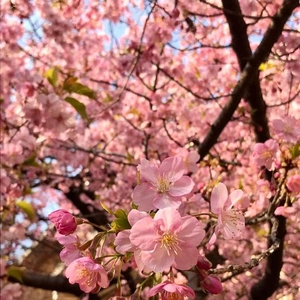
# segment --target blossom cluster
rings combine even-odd
[[[78,225],[89,222],[77,217],[62,209],[52,212],[48,218],[54,223],[58,232],[57,239],[64,247],[60,255],[67,267],[65,273],[71,283],[78,283],[84,293],[96,293],[102,288],[108,287],[110,278],[116,269],[129,263],[136,266],[141,275],[147,278],[151,277],[154,285],[148,292],[147,298],[159,293],[162,299],[170,299],[174,296],[181,300],[185,297],[195,299],[195,292],[185,284],[175,282],[173,273],[189,270],[198,274],[200,285],[205,292],[216,294],[222,292],[222,286],[218,277],[208,273],[212,265],[207,266],[208,261],[200,254],[203,250],[206,243],[212,246],[218,235],[222,235],[224,239],[238,239],[242,237],[245,226],[245,221],[242,212],[235,208],[243,201],[244,195],[243,190],[237,189],[229,194],[225,185],[220,182],[211,190],[210,211],[192,215],[184,213],[181,207],[185,201],[193,196],[195,192],[195,184],[192,178],[187,175],[200,157],[192,153],[192,155],[168,157],[159,164],[143,158],[138,168],[139,179],[138,184],[134,189],[132,196],[132,209],[128,213],[120,209],[115,212],[108,211],[116,217],[108,230],[102,229],[91,241],[81,244],[78,236],[74,234]],[[108,255],[103,254],[104,245],[109,235],[113,235],[113,251]],[[213,232],[206,232],[204,220],[209,216],[214,220]],[[167,279],[162,282],[154,274],[167,274]]]

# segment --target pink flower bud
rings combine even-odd
[[[179,17],[180,13],[178,9],[176,8],[175,7],[171,13],[171,17],[174,19],[177,19]]]
[[[206,257],[199,256],[197,263],[197,266],[198,268],[206,271],[210,269],[212,266],[211,262],[209,260],[208,261]]]
[[[50,221],[54,223],[57,230],[60,234],[64,235],[68,235],[74,233],[77,227],[76,219],[75,218],[72,214],[67,211],[63,209],[59,209],[49,214],[49,217]]]
[[[220,280],[217,276],[213,275],[208,275],[202,282],[201,280],[201,285],[204,290],[212,294],[218,294],[222,292],[222,285]]]

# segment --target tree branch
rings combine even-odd
[[[37,288],[48,290],[73,294],[73,295],[80,296],[84,294],[80,289],[77,284],[71,285],[66,277],[62,275],[58,275],[54,276],[48,275],[41,273],[34,272],[26,270],[21,272],[22,283],[18,281],[12,277],[8,277],[8,280],[12,282],[18,282],[24,285],[32,287]]]
[[[295,8],[299,5],[298,0],[285,0],[278,12],[273,17],[270,25],[258,47],[251,58],[248,61],[243,69],[240,79],[237,83],[229,100],[218,117],[212,125],[210,130],[198,148],[198,153],[200,154],[201,160],[207,155],[212,146],[216,143],[219,136],[232,117],[242,98],[252,83],[258,71],[259,65],[267,59],[275,42],[277,41],[281,34],[284,26]],[[257,127],[257,131],[261,130],[261,128]],[[240,61],[244,63],[244,58]],[[259,114],[255,116],[259,119]],[[262,107],[260,111],[264,111]]]

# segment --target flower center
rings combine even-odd
[[[161,241],[162,247],[164,247],[169,255],[170,255],[171,251],[175,253],[177,256],[178,252],[178,251],[182,250],[179,245],[179,240],[174,234],[166,232],[167,233],[163,233]]]
[[[160,192],[161,194],[169,191],[171,184],[171,183],[168,178],[163,177],[163,176],[160,175],[157,177],[156,188],[159,194]]]
[[[83,278],[86,282],[88,286],[91,286],[92,280],[92,275],[93,275],[91,271],[87,269],[81,268],[83,269],[78,269],[76,270],[77,280],[83,280]]]
[[[172,300],[184,300],[184,296],[176,292],[175,293],[167,292],[168,291],[164,291],[161,293],[163,297],[163,299]]]
[[[272,158],[273,156],[273,154],[271,150],[266,150],[262,153],[262,157],[265,159]]]

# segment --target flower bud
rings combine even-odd
[[[222,292],[222,284],[220,280],[217,276],[213,275],[208,275],[205,279],[200,282],[201,285],[204,290],[212,294],[218,294]]]
[[[67,211],[63,209],[59,209],[49,214],[49,217],[50,221],[54,223],[57,230],[60,234],[64,235],[68,235],[74,233],[77,227],[76,219],[75,218],[72,214]]]
[[[210,269],[212,266],[211,262],[204,256],[199,256],[197,263],[197,266],[198,268],[206,271]]]

